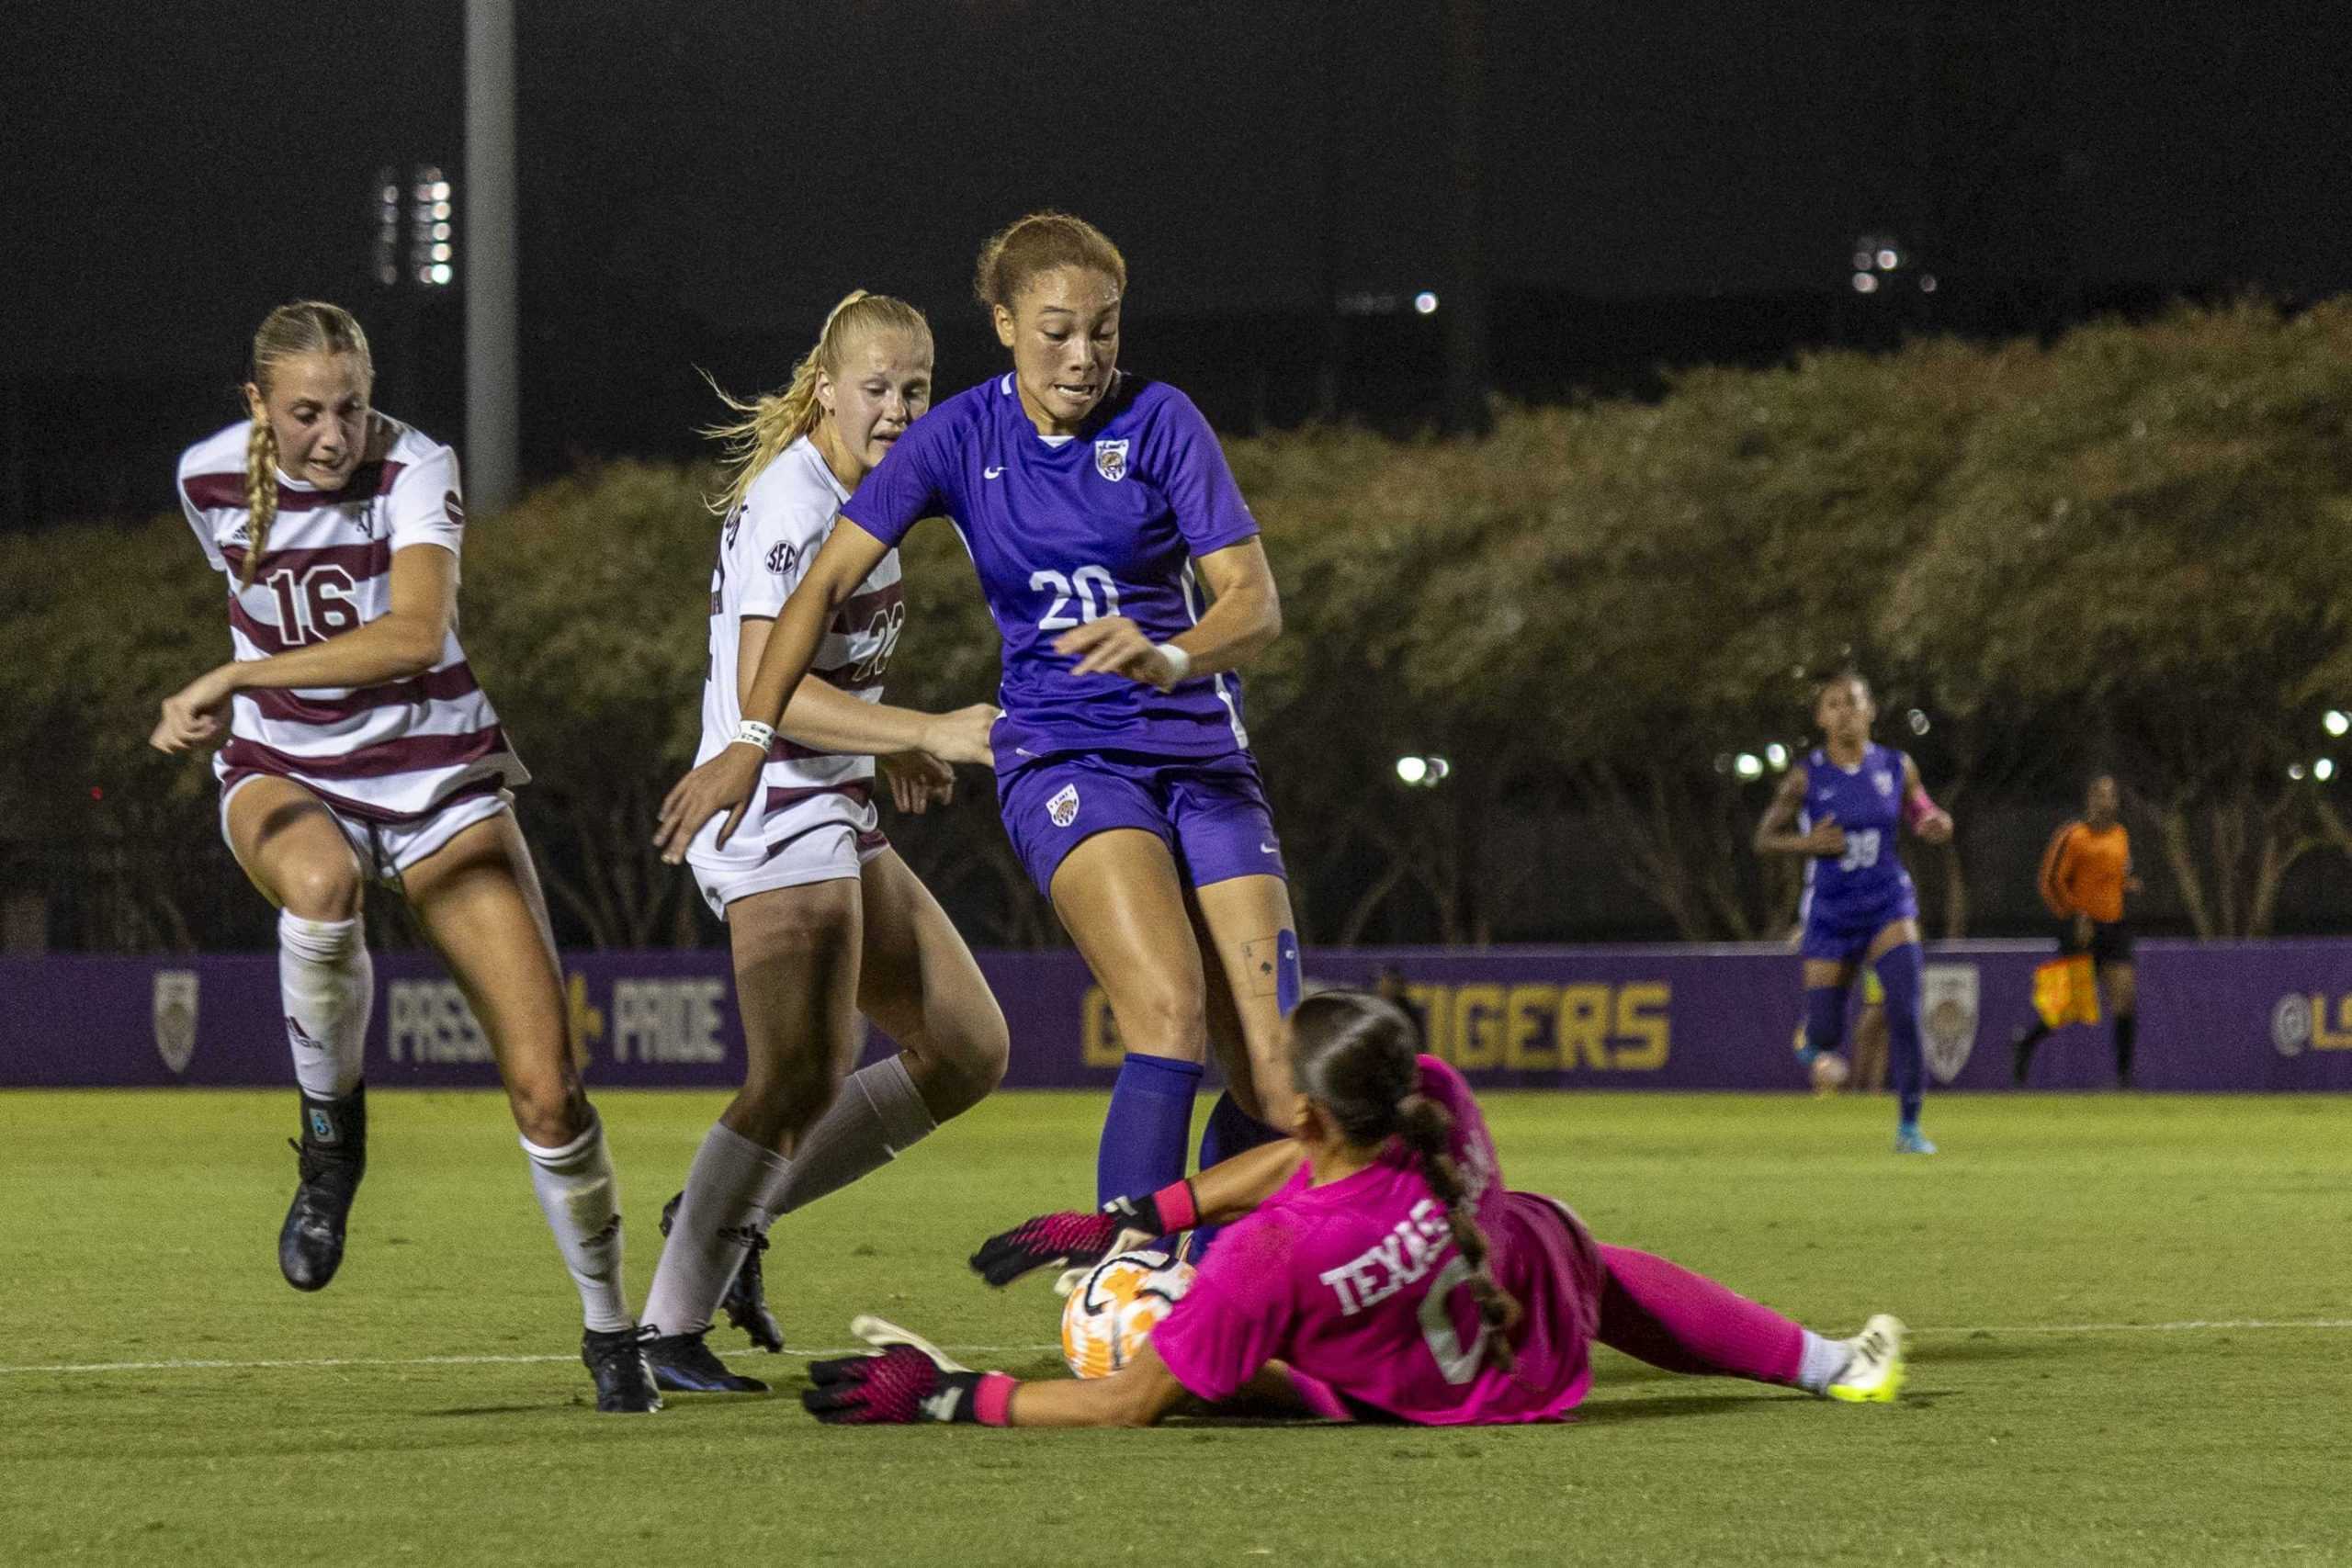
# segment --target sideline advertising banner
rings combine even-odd
[[[1571,1089],[1802,1089],[1790,1045],[1801,1010],[1799,960],[1780,946],[1336,950],[1307,955],[1309,979],[1364,985],[1384,964],[1396,964],[1435,1051],[1482,1086]],[[0,1087],[282,1086],[291,1081],[273,954],[0,957]],[[2144,1090],[2352,1090],[2352,940],[2248,943],[2142,942],[2137,949],[2141,1019],[2137,1081]],[[710,950],[569,954],[565,980],[577,1051],[593,1085],[730,1088],[742,1077],[742,1043],[727,954]],[[2030,1014],[2034,967],[2052,954],[2045,942],[1933,943],[1928,952],[1922,1022],[1933,1088],[2006,1089],[2010,1035]],[[980,954],[1012,1029],[1011,1088],[1107,1088],[1123,1050],[1106,1003],[1072,951]],[[455,984],[428,953],[379,953],[376,1006],[368,1041],[368,1081],[379,1088],[489,1087],[497,1081],[488,1042]],[[2110,1081],[2111,1057],[2104,1025],[2063,1029],[2036,1053],[2034,1088],[2093,1088]]]

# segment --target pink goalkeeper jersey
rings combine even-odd
[[[1306,1167],[1253,1213],[1223,1232],[1190,1290],[1152,1334],[1152,1346],[1188,1391],[1211,1403],[1229,1398],[1270,1360],[1280,1360],[1360,1406],[1420,1425],[1495,1424],[1556,1419],[1581,1401],[1590,1382],[1588,1348],[1598,1316],[1599,1261],[1589,1235],[1551,1199],[1503,1190],[1493,1143],[1467,1084],[1449,1065],[1421,1055],[1421,1090],[1453,1116],[1453,1154],[1472,1186],[1479,1222],[1492,1247],[1492,1272],[1525,1314],[1509,1337],[1518,1364],[1506,1373],[1485,1361],[1486,1332],[1465,1281],[1469,1271],[1415,1157],[1394,1144],[1373,1167],[1319,1187]]]

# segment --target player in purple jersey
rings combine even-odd
[[[642,1414],[661,1407],[624,1289],[619,1197],[602,1128],[574,1065],[563,986],[538,880],[503,786],[527,778],[458,647],[455,629],[463,514],[453,453],[371,408],[372,360],[357,321],[334,305],[306,300],[274,310],[254,336],[246,397],[250,418],[191,449],[181,464],[182,502],[213,568],[226,574],[235,657],[165,699],[151,744],[170,754],[221,743],[222,831],[242,870],[278,910],[278,969],[286,1029],[302,1096],[298,1190],[279,1233],[279,1267],[297,1290],[318,1291],[336,1274],[368,1150],[363,1050],[374,986],[359,911],[369,881],[398,892],[449,968],[490,1038],[540,1205],[580,1292],[599,1411]]]
[[[1897,1153],[1933,1154],[1936,1148],[1918,1129],[1925,1077],[1920,1019],[1923,962],[1915,889],[1896,851],[1903,824],[1927,842],[1943,844],[1952,837],[1953,820],[1928,797],[1913,760],[1868,739],[1875,710],[1867,683],[1857,674],[1841,673],[1823,682],[1816,694],[1815,716],[1826,743],[1791,769],[1758,828],[1753,842],[1757,852],[1806,856],[1802,945],[1806,1030],[1797,1055],[1805,1066],[1841,1045],[1849,989],[1860,964],[1875,971],[1884,994],[1891,1074],[1898,1097]]]
[[[997,1284],[1040,1267],[1099,1261],[1130,1235],[1175,1231],[1205,1216],[1233,1223],[1138,1356],[1107,1379],[1028,1382],[958,1368],[906,1331],[866,1318],[854,1326],[880,1353],[814,1363],[804,1405],[829,1423],[971,1421],[995,1426],[1145,1426],[1195,1402],[1213,1408],[1237,1400],[1336,1420],[1393,1420],[1430,1426],[1558,1420],[1585,1397],[1595,1341],[1672,1371],[1743,1377],[1857,1402],[1892,1401],[1905,1378],[1901,1324],[1882,1314],[1851,1340],[1831,1341],[1706,1278],[1651,1254],[1598,1244],[1565,1203],[1507,1189],[1481,1111],[1459,1074],[1434,1056],[1418,1055],[1411,1023],[1392,1005],[1358,991],[1311,994],[1292,1014],[1285,1053],[1296,1090],[1291,1137],[1105,1213],[1043,1215],[985,1243],[972,1265]]]
[[[1181,391],[1117,369],[1125,264],[1112,243],[1083,220],[1050,212],[1022,218],[983,247],[976,286],[1014,367],[935,407],[899,441],[842,508],[842,519],[779,615],[745,705],[746,716],[771,720],[809,666],[822,621],[922,516],[945,513],[966,544],[1002,638],[1001,718],[992,739],[1001,814],[1012,840],[1107,994],[1126,1049],[1098,1155],[1098,1191],[1105,1200],[1181,1177],[1205,1047],[1216,1044],[1230,1084],[1202,1140],[1204,1166],[1262,1141],[1289,1118],[1289,1089],[1278,1057],[1281,1011],[1295,998],[1299,958],[1281,853],[1245,729],[1238,670],[1279,633],[1279,597],[1251,517],[1205,420]],[[672,860],[711,816],[741,813],[753,788],[759,753],[738,745],[696,768],[665,801],[660,840]]]

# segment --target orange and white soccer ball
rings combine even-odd
[[[1061,1347],[1069,1370],[1080,1378],[1104,1378],[1121,1370],[1140,1351],[1151,1331],[1190,1288],[1194,1273],[1193,1267],[1160,1251],[1132,1251],[1111,1256],[1084,1274],[1066,1296],[1061,1325]]]
[[[1812,1084],[1816,1095],[1826,1096],[1836,1094],[1848,1083],[1850,1074],[1849,1066],[1844,1057],[1834,1053],[1825,1052],[1815,1058],[1811,1070]]]

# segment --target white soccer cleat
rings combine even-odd
[[[1871,1315],[1860,1334],[1846,1342],[1851,1351],[1846,1367],[1824,1391],[1829,1398],[1854,1403],[1888,1403],[1895,1400],[1905,1379],[1906,1368],[1904,1346],[1905,1330],[1902,1322],[1889,1314]]]
[[[936,1346],[923,1337],[877,1316],[860,1314],[850,1325],[853,1334],[873,1347],[877,1354],[896,1346],[908,1347],[929,1358],[944,1372],[967,1372],[971,1371],[947,1356]]]

